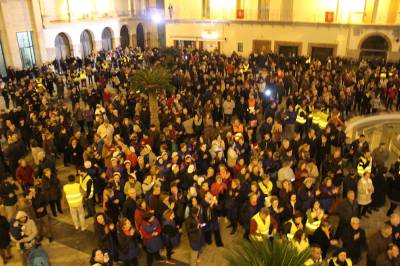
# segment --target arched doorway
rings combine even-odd
[[[91,32],[90,34],[89,30],[84,30],[81,35],[80,37],[80,41],[82,46],[82,58],[83,58],[92,53],[93,49],[93,42]]]
[[[60,33],[56,36],[55,40],[56,58],[59,59],[64,59],[70,56],[71,54],[71,49],[69,40],[66,34],[64,33]]]
[[[128,47],[130,43],[129,38],[129,30],[127,26],[125,25],[123,25],[120,31],[120,39],[121,47],[124,48]]]
[[[382,36],[378,35],[374,35],[367,38],[361,43],[360,52],[360,59],[365,59],[369,60],[374,59],[382,59],[386,60],[390,45],[387,39]]]
[[[145,38],[143,25],[140,23],[139,23],[136,30],[137,42],[137,46],[141,48],[142,52],[144,50],[145,46]]]
[[[102,35],[102,49],[106,51],[112,50],[113,48],[113,37],[112,30],[108,27],[107,27],[103,30]]]

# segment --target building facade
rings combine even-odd
[[[27,68],[35,64],[39,65],[45,62],[52,61],[56,58],[64,58],[71,55],[82,57],[93,51],[97,51],[102,49],[109,50],[120,46],[145,47],[158,45],[157,25],[150,19],[157,10],[162,10],[163,1],[149,0],[0,0],[0,74],[4,77],[6,67],[11,66],[18,68]]]
[[[400,0],[394,0],[189,0],[165,0],[165,7],[166,41],[167,46],[188,46],[212,50],[216,49],[224,53],[236,52],[245,56],[254,51],[271,51],[286,54],[292,53],[300,55],[308,55],[324,58],[328,56],[344,56],[356,58],[364,58],[379,57],[389,60],[398,60],[400,56],[399,50],[400,46]]]

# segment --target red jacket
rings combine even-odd
[[[24,167],[19,166],[16,170],[16,179],[20,184],[25,186],[29,186],[33,185],[34,180],[33,179],[33,169],[31,166],[27,165]]]
[[[152,234],[152,233],[157,232],[159,237],[161,232],[161,228],[160,224],[156,218],[155,217],[152,223],[145,221],[142,222],[140,228],[140,232],[142,236],[144,241],[147,241],[153,238],[154,237]]]

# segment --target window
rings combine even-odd
[[[269,18],[269,4],[270,6],[269,0],[259,0],[258,3],[258,19],[263,20],[268,20]]]
[[[37,63],[36,62],[34,50],[32,38],[32,32],[18,32],[17,35],[17,41],[19,46],[22,64],[23,68],[30,68]]]
[[[202,17],[205,18],[210,18],[210,0],[202,0]]]
[[[238,49],[237,47],[238,52],[243,52],[243,42],[239,42],[238,45]]]

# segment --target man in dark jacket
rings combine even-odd
[[[246,239],[249,239],[250,229],[250,223],[251,219],[258,211],[258,196],[254,194],[250,195],[250,199],[249,202],[243,204],[240,211],[240,222],[243,227],[245,231],[244,236],[242,236]]]
[[[380,266],[398,266],[400,265],[400,261],[399,250],[398,246],[394,244],[389,244],[385,252],[384,252],[378,256],[376,264]]]
[[[122,209],[122,215],[130,220],[132,224],[136,224],[134,222],[134,215],[136,208],[136,192],[135,188],[132,188],[132,187],[128,189],[127,198],[123,204]]]
[[[392,228],[389,224],[385,224],[380,230],[371,236],[368,242],[374,244],[370,244],[368,248],[367,255],[367,266],[377,266],[376,262],[379,255],[385,251],[390,243],[392,242]]]
[[[25,147],[23,143],[19,138],[17,134],[12,134],[9,138],[8,143],[8,147],[5,151],[5,156],[8,162],[9,166],[11,172],[14,173],[18,166],[18,160],[22,158],[24,156],[25,152]]]
[[[32,205],[36,218],[36,224],[38,229],[38,233],[40,238],[41,239],[46,236],[49,240],[49,242],[52,242],[53,238],[52,233],[52,229],[49,216],[47,210],[48,201],[44,195],[34,187],[31,187],[29,190],[28,199],[31,199]]]
[[[355,199],[355,192],[351,190],[350,189],[347,193],[346,198],[340,203],[338,209],[337,207],[339,218],[339,225],[338,229],[337,234],[340,237],[344,230],[350,225],[350,221],[352,217],[356,217],[358,214],[358,207],[357,203]]]
[[[360,229],[360,219],[356,217],[352,217],[351,219],[350,226],[345,229],[342,234],[341,238],[343,242],[343,248],[345,248],[348,252],[348,254],[354,264],[357,264],[360,260],[361,256],[361,252],[367,247],[365,232],[361,227]]]
[[[17,184],[14,180],[11,174],[6,174],[6,178],[0,185],[0,197],[5,208],[6,216],[7,220],[10,221],[13,219],[16,213],[17,194],[18,188]]]

